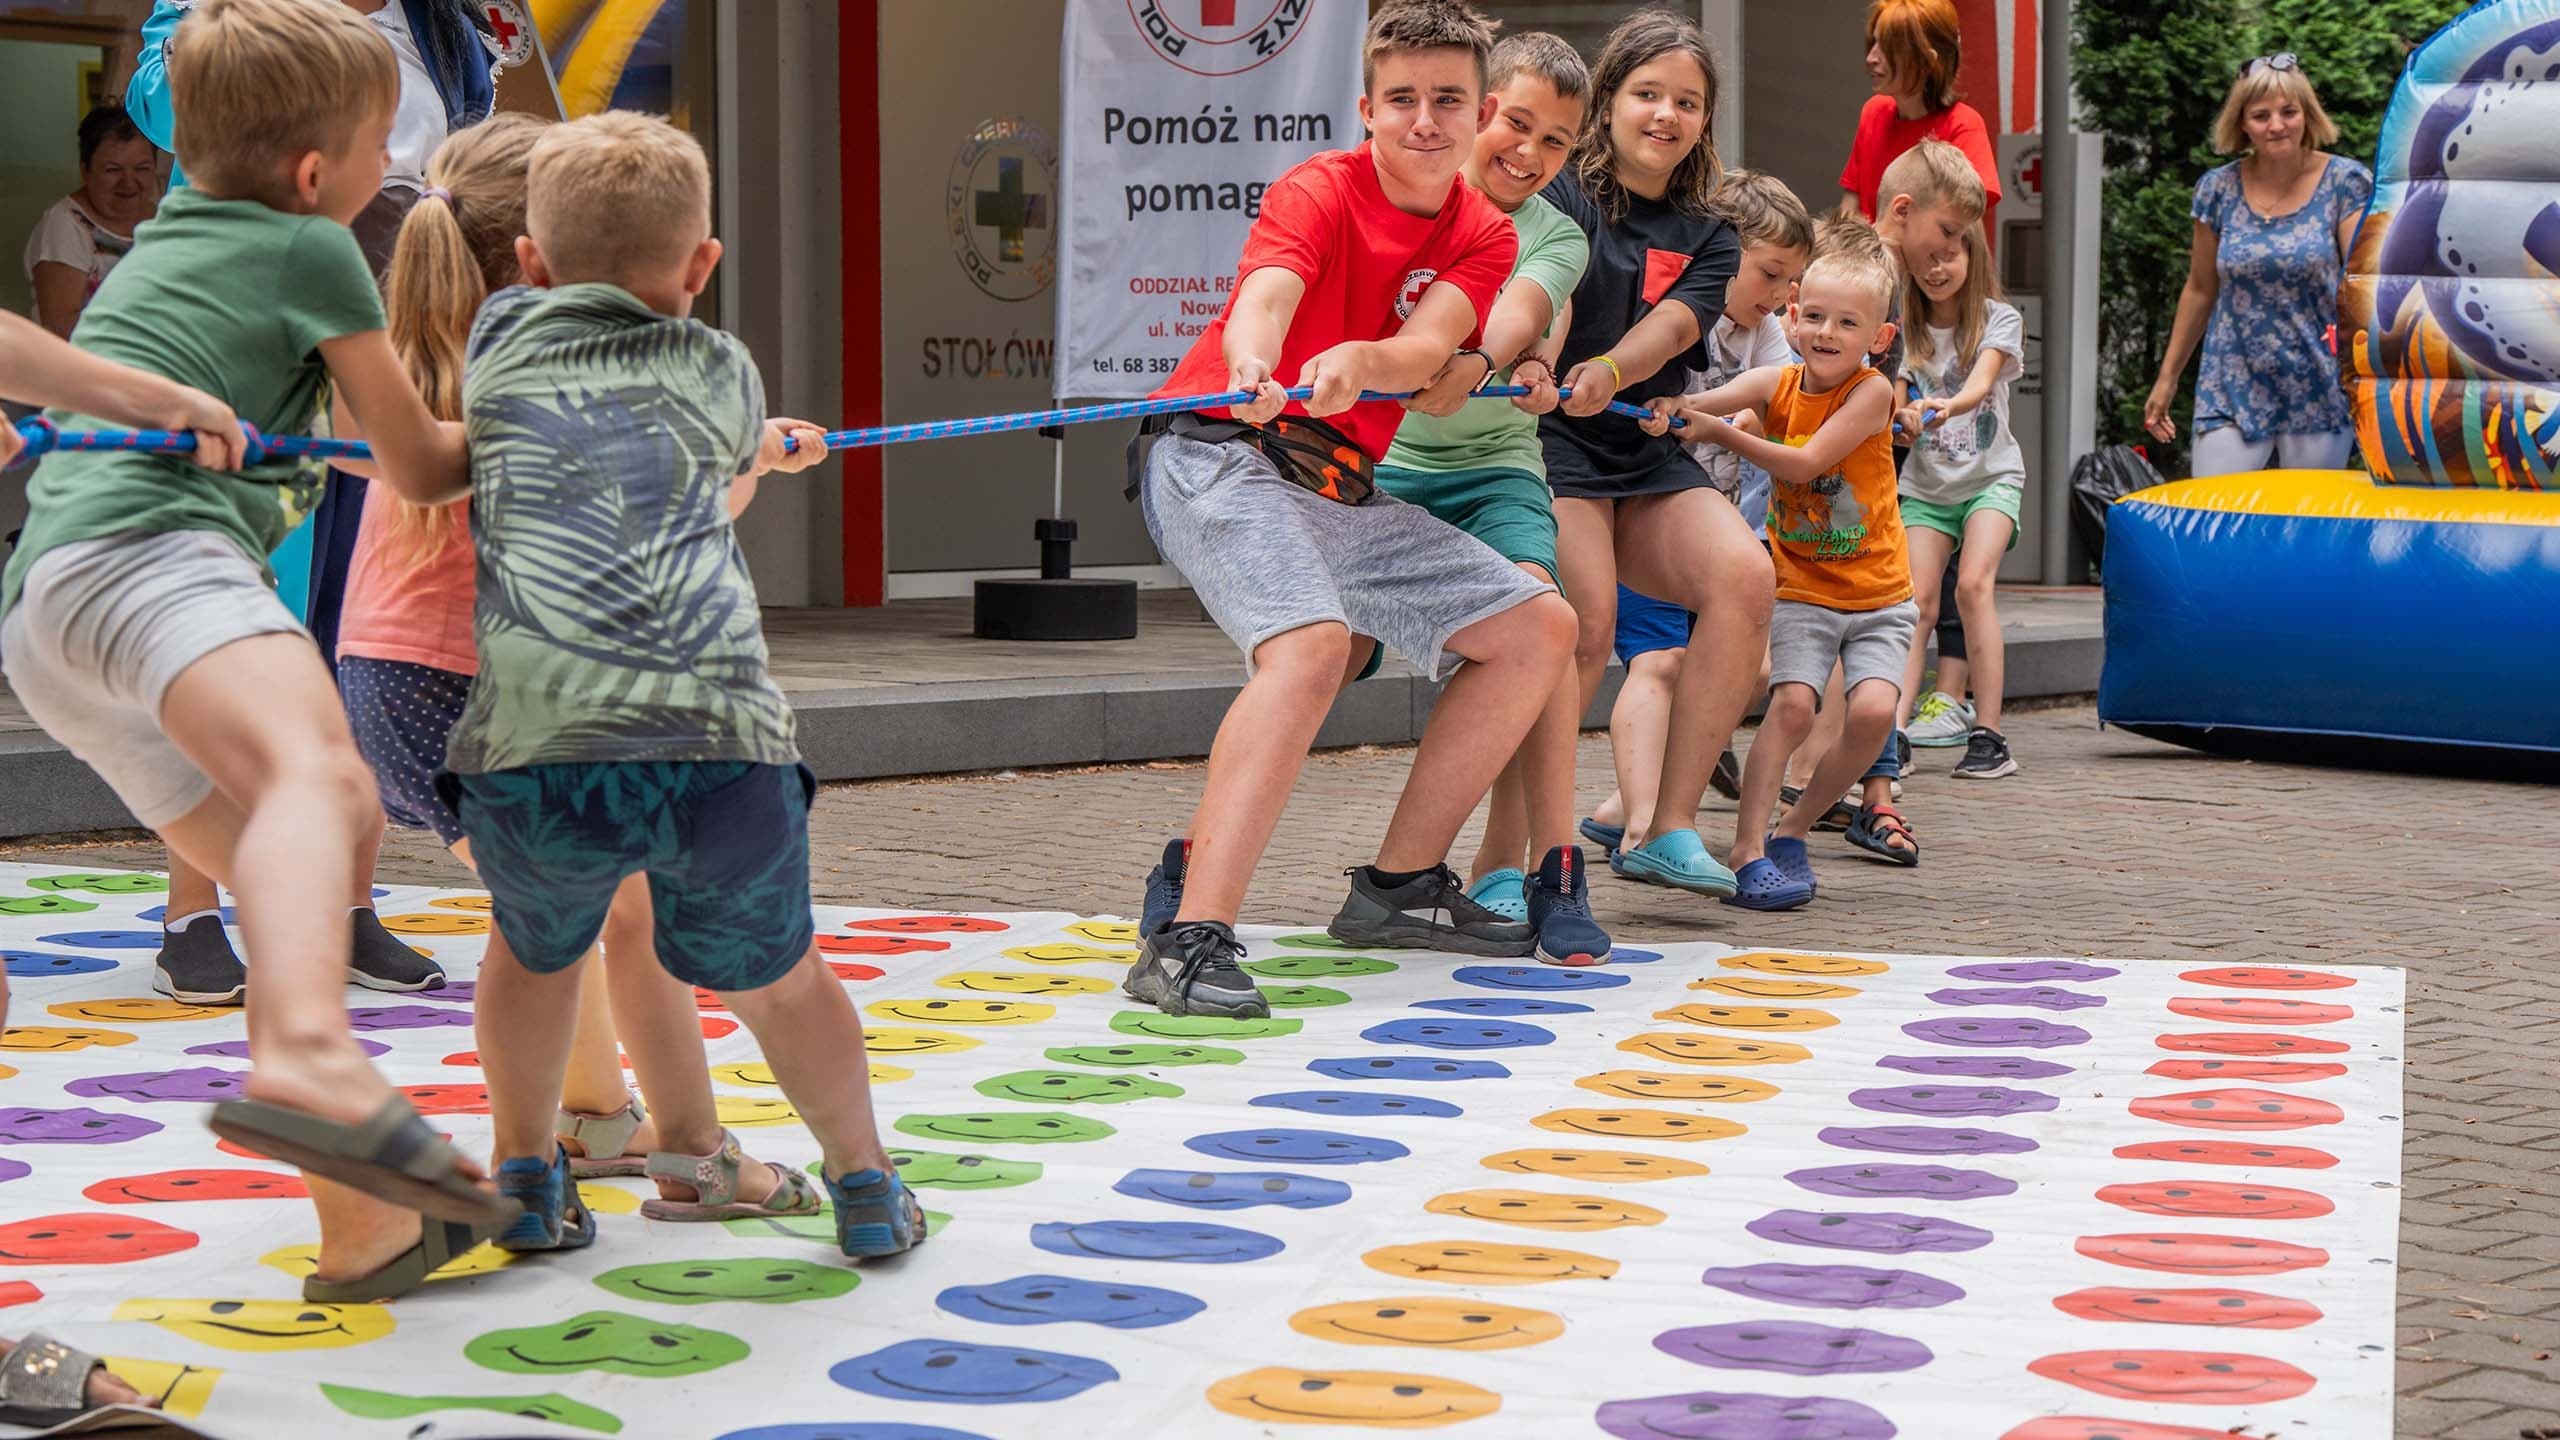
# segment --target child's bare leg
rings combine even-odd
[[[1911,527],[1906,530],[1917,616],[1914,634],[1905,668],[1902,694],[1895,719],[1896,728],[1907,728],[1926,667],[1928,644],[1938,622],[1942,586],[1938,583],[1954,551],[1954,538],[1929,527]]]
[[[1545,706],[1558,670],[1572,643],[1574,616],[1568,605],[1554,594],[1544,594],[1463,628],[1449,638],[1446,648],[1468,661],[1449,681],[1434,707],[1375,863],[1378,870],[1422,871],[1443,862],[1457,833]]]
[[[1726,864],[1736,871],[1751,860],[1764,856],[1768,818],[1777,802],[1790,757],[1812,729],[1815,721],[1813,690],[1804,684],[1791,682],[1774,686],[1756,735],[1745,757],[1735,839]]]
[[[1999,562],[2005,554],[2015,525],[2006,516],[1985,508],[1969,516],[1957,579],[1958,610],[1963,622],[1970,677],[1975,696],[1976,725],[1998,732],[2001,724],[2005,670],[2005,645],[1996,608],[1995,589]]]
[[[581,977],[579,1008],[559,1103],[561,1109],[588,1115],[611,1115],[621,1109],[628,1097],[604,965],[591,963],[598,953],[593,946],[580,958]],[[631,1143],[634,1150],[648,1148],[641,1139],[653,1126],[646,1121]],[[562,1136],[562,1142],[573,1155],[585,1153],[578,1140]]]
[[[1266,640],[1254,651],[1255,671],[1230,706],[1213,741],[1203,793],[1190,830],[1191,852],[1178,920],[1235,923],[1253,873],[1279,819],[1316,734],[1340,687],[1353,639],[1343,625],[1327,622],[1299,627]]]
[[[753,991],[723,992],[720,997],[755,1036],[784,1091],[822,1147],[824,1171],[830,1179],[866,1170],[892,1170],[873,1112],[859,1016],[843,988],[811,944],[798,965],[773,984]]]
[[[548,974],[539,974],[519,962],[500,929],[493,926],[477,983],[474,1008],[475,1037],[490,1100],[494,1134],[493,1151],[498,1160],[552,1157],[556,1143],[554,1123],[568,1064],[587,958]]]
[[[1596,697],[1613,651],[1616,621],[1617,563],[1614,551],[1613,502],[1559,497],[1554,506],[1558,527],[1558,566],[1564,590],[1576,614],[1574,657],[1579,702],[1584,711]]]
[[[1647,838],[1696,828],[1698,809],[1718,761],[1752,698],[1753,678],[1763,658],[1775,590],[1770,558],[1724,495],[1701,488],[1622,501],[1617,553],[1622,575],[1633,589],[1681,604],[1698,615],[1698,626],[1674,691],[1673,715]]]
[[[692,987],[664,970],[654,947],[654,920],[645,876],[634,875],[618,889],[604,932],[604,965],[613,1019],[631,1060],[631,1069],[650,1110],[647,1143],[635,1139],[634,1147],[698,1157],[718,1149],[722,1130],[707,1072],[707,1061]],[[757,1204],[769,1197],[776,1183],[769,1167],[751,1163],[741,1170],[737,1199]],[[699,1198],[691,1186],[661,1177],[656,1182],[663,1199],[692,1200]]]
[[[1531,830],[1526,794],[1521,774],[1526,750],[1526,741],[1521,752],[1515,753],[1496,778],[1491,789],[1486,825],[1480,843],[1466,874],[1470,884],[1499,869],[1521,869]]]
[[[1687,651],[1685,646],[1641,653],[1628,662],[1624,679],[1611,713],[1610,735],[1627,844],[1640,845],[1648,837],[1661,771],[1661,761],[1669,727],[1673,692]],[[1596,811],[1595,818],[1607,819]]]
[[[164,914],[164,927],[196,914],[217,909],[220,903],[219,888],[214,878],[172,849],[167,854],[170,887],[167,895]]]
[[[1579,676],[1568,655],[1557,664],[1548,698],[1519,747],[1495,781],[1485,837],[1469,879],[1473,880],[1494,869],[1535,867],[1548,849],[1576,844],[1573,800],[1575,749],[1579,732]],[[1553,579],[1538,565],[1523,563],[1520,568],[1543,583]]]
[[[1799,799],[1781,818],[1774,834],[1801,839],[1808,835],[1812,826],[1873,763],[1893,725],[1897,694],[1892,681],[1874,678],[1863,680],[1848,696],[1840,740],[1827,754]]]
[[[1793,755],[1789,773],[1791,781],[1808,794],[1813,793],[1812,779],[1821,763],[1839,746],[1846,713],[1842,669],[1836,664],[1823,692],[1820,708],[1813,720],[1808,741]],[[1836,792],[1824,801],[1826,807],[1839,796]]]

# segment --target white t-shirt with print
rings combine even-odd
[[[2011,388],[2023,368],[2023,322],[2019,310],[1998,300],[1988,300],[1981,349],[2002,353],[2003,359],[1987,400],[1971,414],[1953,418],[1931,430],[1913,447],[1899,484],[1900,493],[1932,504],[1957,504],[1971,499],[1996,483],[2024,484],[2024,460],[2010,421]],[[1955,328],[1928,327],[1932,354],[1926,362],[1916,361],[1906,349],[1902,373],[1907,386],[1916,384],[1922,398],[1950,396],[1961,389],[1975,366],[1977,355],[1957,355]]]
[[[1719,316],[1706,339],[1707,369],[1689,371],[1686,393],[1697,394],[1722,385],[1751,369],[1789,364],[1796,359],[1779,316],[1765,316],[1757,326],[1746,328],[1735,323],[1729,316]],[[1732,449],[1703,442],[1691,442],[1685,447],[1718,489],[1731,499],[1737,495],[1744,463]]]
[[[449,125],[444,105],[424,63],[422,53],[410,29],[402,0],[386,0],[367,17],[385,36],[395,53],[399,74],[399,95],[388,143],[389,160],[384,179],[385,186],[399,186],[414,190],[424,190],[428,160],[447,136]]]
[[[63,197],[43,213],[29,237],[23,255],[23,267],[31,286],[38,263],[59,263],[87,275],[84,299],[94,293],[116,263],[132,248],[133,238],[116,234],[95,217],[75,195]]]

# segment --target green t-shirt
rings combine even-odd
[[[328,371],[317,350],[321,341],[385,328],[383,308],[367,263],[349,229],[323,216],[287,214],[254,201],[217,199],[191,187],[171,192],[81,314],[72,343],[98,356],[196,387],[223,400],[264,434],[306,434],[324,391]],[[228,537],[260,565],[311,506],[320,469],[278,459],[232,475],[201,469],[182,456],[125,451],[60,451],[44,459],[29,483],[29,519],[0,587],[0,613],[15,604],[27,572],[39,557],[57,546],[113,535],[205,531]],[[51,418],[66,431],[120,427],[89,417],[57,411]]]
[[[1504,401],[1471,401],[1446,419],[1407,413],[1382,464],[1436,472],[1503,466],[1543,477],[1545,472],[1536,419]],[[1589,258],[1589,241],[1578,225],[1542,197],[1533,195],[1512,215],[1520,245],[1511,278],[1531,280],[1548,294],[1554,313],[1560,315],[1578,283]],[[1507,374],[1493,383],[1508,383]]]
[[[665,316],[613,285],[582,284],[553,289],[508,288],[483,304],[469,341],[463,401],[473,487],[478,675],[449,743],[448,768],[461,775],[555,763],[728,760],[782,765],[798,761],[793,712],[770,676],[755,593],[726,508],[731,480],[752,468],[764,428],[760,373],[740,341],[697,321]]]

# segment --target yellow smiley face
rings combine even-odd
[[[341,1304],[275,1300],[183,1299],[126,1299],[111,1314],[115,1321],[153,1323],[177,1335],[228,1350],[262,1352],[339,1348],[375,1341],[392,1333],[395,1324],[389,1307],[378,1304]]]
[[[1843,956],[1781,952],[1753,952],[1721,958],[1718,963],[1722,968],[1751,970],[1783,976],[1804,977],[1843,977],[1882,974],[1890,968],[1886,963]]]
[[[639,1213],[641,1200],[639,1196],[600,1181],[590,1180],[577,1183],[579,1203],[594,1213],[608,1215],[626,1215]]]
[[[1557,1248],[1470,1241],[1445,1241],[1383,1247],[1367,1252],[1362,1260],[1372,1268],[1391,1275],[1469,1286],[1533,1284],[1576,1279],[1608,1279],[1616,1274],[1620,1263],[1608,1258]]]
[[[1337,1303],[1301,1310],[1290,1318],[1290,1328],[1315,1338],[1360,1345],[1404,1345],[1442,1349],[1489,1350],[1516,1348],[1551,1341],[1565,1331],[1562,1319],[1545,1311],[1462,1298],[1432,1297],[1398,1298]]]
[[[200,1417],[222,1370],[134,1357],[103,1357],[100,1363],[112,1374],[126,1382],[161,1411],[185,1418]]]
[[[1748,1041],[1719,1036],[1704,1036],[1650,1031],[1619,1043],[1618,1049],[1656,1059],[1704,1066],[1740,1066],[1795,1063],[1810,1058],[1811,1052],[1796,1044],[1774,1041]]]
[[[481,1243],[427,1276],[430,1282],[492,1273],[516,1262],[518,1255],[489,1243]],[[319,1246],[315,1244],[300,1244],[277,1249],[259,1257],[261,1263],[297,1279],[309,1279],[316,1271]]]
[[[469,913],[459,910],[433,911],[380,917],[384,929],[396,934],[443,936],[487,934],[492,923],[486,913]]]
[[[1610,1183],[1635,1183],[1708,1175],[1708,1167],[1691,1161],[1634,1152],[1594,1150],[1570,1150],[1520,1149],[1486,1156],[1481,1163],[1485,1168],[1514,1173],[1548,1174]]]
[[[1041,975],[993,972],[962,972],[943,976],[935,982],[938,987],[980,992],[1022,995],[1065,995],[1106,993],[1116,988],[1113,982],[1097,977],[1062,974]]]
[[[1630,1108],[1606,1109],[1571,1109],[1552,1110],[1531,1121],[1539,1128],[1560,1133],[1654,1140],[1693,1141],[1727,1138],[1744,1133],[1747,1127],[1739,1123],[1719,1118],[1670,1111]]]
[[[873,1054],[923,1055],[960,1052],[984,1043],[975,1037],[930,1030],[894,1027],[865,1028],[864,1038],[866,1051]]]
[[[769,1065],[762,1061],[713,1066],[710,1072],[713,1077],[726,1083],[753,1087],[778,1088],[779,1084]],[[914,1072],[905,1068],[873,1061],[868,1067],[870,1083],[876,1085],[911,1079]]]
[[[427,902],[431,909],[441,909],[486,915],[493,912],[494,904],[492,898],[486,895],[462,895],[437,898]]]
[[[118,1046],[132,1043],[136,1037],[127,1032],[83,1027],[12,1027],[0,1032],[0,1050],[30,1053],[54,1053],[81,1050],[93,1046]]]
[[[1785,1001],[1805,1001],[1854,997],[1863,992],[1858,987],[1813,980],[1797,980],[1766,976],[1721,976],[1692,982],[1687,988],[1758,1000]]]
[[[1055,1006],[1029,1001],[988,1001],[953,999],[898,999],[875,1002],[864,1013],[878,1018],[935,1024],[1006,1025],[1037,1023],[1055,1016]]]
[[[799,1121],[799,1113],[784,1099],[722,1095],[715,1097],[715,1111],[721,1125],[738,1128],[789,1124]]]
[[[49,1013],[58,1017],[81,1021],[132,1024],[187,1021],[238,1015],[242,1012],[236,1007],[215,1007],[187,1004],[167,999],[130,997],[60,1003],[47,1007]]]
[[[1068,933],[1099,944],[1118,946],[1134,946],[1138,939],[1138,925],[1131,922],[1107,922],[1095,920],[1078,921],[1063,928]]]
[[[1133,948],[1103,948],[1077,943],[1046,943],[1032,946],[1007,948],[1001,952],[1005,958],[1021,962],[1046,965],[1111,964],[1125,966],[1135,962],[1137,951]]]
[[[1426,1204],[1426,1211],[1504,1224],[1564,1231],[1612,1229],[1630,1225],[1659,1225],[1668,1217],[1665,1212],[1649,1206],[1591,1195],[1574,1195],[1522,1190],[1489,1188],[1454,1192],[1435,1197]]]
[[[1613,1070],[1578,1078],[1577,1086],[1607,1095],[1629,1099],[1699,1101],[1722,1103],[1746,1103],[1767,1099],[1780,1093],[1780,1086],[1748,1077],[1725,1077],[1632,1070]]]
[[[1758,1031],[1806,1031],[1827,1028],[1838,1024],[1837,1017],[1827,1012],[1805,1008],[1720,1005],[1689,1003],[1654,1013],[1654,1018],[1722,1028]]]
[[[1373,1428],[1431,1428],[1492,1414],[1502,1403],[1499,1395],[1470,1384],[1432,1376],[1366,1371],[1320,1371],[1270,1366],[1223,1379],[1205,1392],[1214,1409],[1257,1423],[1351,1425]]]

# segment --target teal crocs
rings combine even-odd
[[[893,1172],[870,1169],[824,1179],[832,1203],[839,1246],[847,1257],[871,1258],[904,1253],[926,1237],[924,1211],[902,1179]]]
[[[1466,891],[1468,897],[1506,920],[1525,923],[1528,918],[1525,873],[1517,868],[1505,868],[1489,872],[1470,885]]]
[[[1737,893],[1736,876],[1710,854],[1695,829],[1682,829],[1653,837],[1639,847],[1617,851],[1611,858],[1611,869],[1625,878],[1677,888],[1712,897],[1722,898]]]

